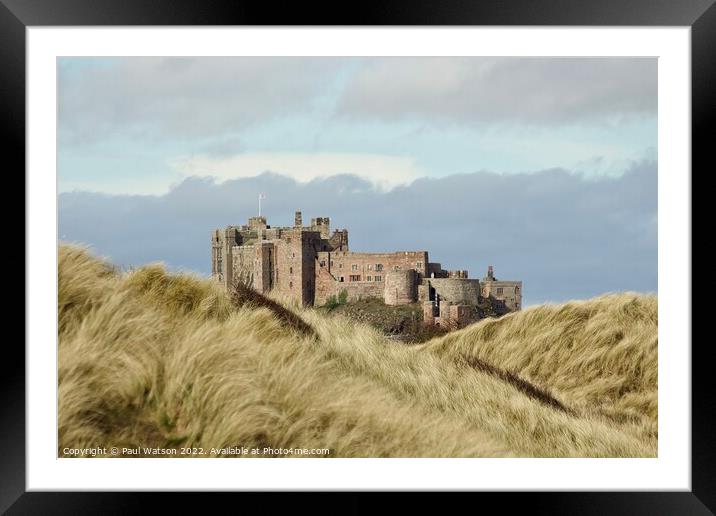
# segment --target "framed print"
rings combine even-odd
[[[108,491],[476,491],[547,513],[710,513],[713,509],[714,454],[709,429],[713,414],[704,346],[692,338],[692,317],[708,305],[692,301],[692,228],[704,222],[691,214],[694,170],[703,169],[714,117],[716,7],[709,1],[613,4],[527,3],[367,6],[350,19],[329,11],[291,8],[270,12],[253,5],[176,3],[20,2],[4,0],[1,6],[4,132],[26,182],[26,338],[5,374],[3,509],[15,513],[138,511],[148,498]]]

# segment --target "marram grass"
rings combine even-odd
[[[59,456],[68,448],[202,448],[206,456],[232,456],[232,447],[329,449],[328,457],[655,457],[657,452],[657,297],[628,293],[608,295],[590,300],[535,307],[495,320],[487,320],[420,345],[409,346],[390,341],[368,326],[300,307],[280,298],[266,299],[243,291],[229,296],[207,280],[187,275],[171,275],[157,264],[122,273],[77,246],[59,246]]]

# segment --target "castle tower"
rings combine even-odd
[[[263,230],[267,228],[267,221],[266,217],[262,216],[255,217],[250,217],[248,221],[248,225],[251,230]]]
[[[485,276],[484,280],[490,281],[494,281],[496,280],[494,276],[493,267],[494,266],[490,265],[488,267],[486,278]]]
[[[297,211],[295,212],[294,221],[294,227],[299,228],[303,227],[302,226],[302,213],[301,211]]]
[[[233,263],[232,248],[237,242],[237,231],[235,227],[228,227],[223,230],[217,230],[213,231],[211,236],[212,244],[212,277],[227,289],[233,287]]]
[[[319,217],[311,219],[311,229],[314,231],[319,231],[321,235],[321,238],[327,239],[330,238],[330,217]]]
[[[417,301],[417,295],[416,272],[412,269],[400,270],[387,272],[385,276],[384,299],[385,304],[390,305],[395,305],[408,304]]]

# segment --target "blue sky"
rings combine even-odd
[[[220,226],[239,223],[256,208],[243,193],[261,185],[267,188],[266,215],[287,218],[292,208],[273,201],[292,202],[310,218],[310,206],[325,205],[333,221],[351,223],[352,241],[368,244],[355,198],[369,206],[402,202],[409,213],[410,196],[419,197],[425,184],[435,187],[434,209],[446,210],[455,195],[445,185],[474,189],[498,185],[505,191],[474,191],[476,205],[487,197],[517,196],[537,229],[542,218],[551,225],[550,237],[583,242],[554,256],[538,252],[542,261],[563,262],[578,276],[580,263],[586,275],[598,275],[600,262],[606,274],[618,267],[608,249],[620,250],[619,261],[626,261],[623,288],[656,291],[656,221],[657,61],[652,58],[63,58],[58,61],[58,187],[60,194],[60,239],[86,242],[100,252],[131,266],[156,260],[204,273],[209,269],[201,240],[211,228],[195,227],[186,217],[177,219],[193,229],[186,245],[201,248],[182,252],[180,242],[146,254],[147,244],[131,240],[153,222],[130,216],[133,226],[124,227],[113,211],[169,209],[151,216],[167,223],[178,208],[171,204],[181,192],[189,216],[193,205],[205,206],[201,195],[229,193],[242,202],[228,211],[208,205],[204,223]],[[505,258],[524,253],[525,231],[511,215],[504,216],[504,227],[456,224],[453,236],[445,235],[446,242],[459,247],[462,236],[492,240],[492,246],[465,247],[443,254],[458,261],[468,252],[494,255],[511,264],[509,274],[526,280],[525,290],[555,265],[539,267]],[[555,300],[599,294],[605,284],[594,278],[583,285],[550,293],[547,281],[533,300]],[[342,191],[356,187],[361,194],[339,205],[322,204],[311,193],[329,184]],[[123,236],[123,242],[107,241],[83,221],[101,219]],[[409,224],[385,230],[407,235],[404,244],[430,244]],[[584,242],[572,221],[579,220],[601,239],[592,245]],[[459,263],[444,265],[482,270],[488,256],[475,256]],[[603,209],[595,213],[572,204],[576,200]],[[551,207],[556,203],[567,210],[555,220]],[[486,213],[465,208],[465,216],[488,217]],[[646,239],[633,249],[636,227]],[[490,210],[502,210],[506,204],[495,201]],[[401,205],[391,205],[389,213],[401,213]],[[273,220],[274,225],[290,224],[290,220]],[[639,198],[622,197],[621,189]],[[545,245],[562,247],[546,238]],[[645,184],[635,188],[635,177]],[[513,241],[503,235],[519,234]],[[626,205],[613,205],[616,197]]]

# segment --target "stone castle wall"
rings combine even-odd
[[[385,298],[388,278],[392,274],[396,274],[391,287],[391,301],[399,305],[405,299],[416,300],[416,284],[419,273],[415,270],[425,270],[427,266],[427,252],[365,253],[356,253],[347,251],[317,252],[316,297],[316,304],[321,304],[332,295],[338,295],[342,289],[348,291],[348,299],[354,299],[372,297]]]
[[[343,282],[337,281],[335,277],[329,273],[327,267],[322,267],[318,266],[316,269],[316,280],[315,305],[322,305],[326,303],[331,296],[339,297],[341,291],[345,290],[347,295],[347,300],[350,302],[368,298],[383,298],[384,282],[370,282],[366,281],[358,282]]]
[[[254,287],[254,273],[256,257],[256,251],[254,246],[232,246],[232,259],[233,277],[234,279]]]
[[[353,302],[370,298],[382,299],[383,295],[383,289],[381,285],[365,283],[339,283],[335,285],[335,294],[337,298],[340,295],[341,291],[345,290],[347,294],[347,302]]]
[[[298,301],[302,301],[302,292],[301,288],[302,274],[302,257],[301,234],[300,230],[287,229],[283,233],[282,238],[277,244],[277,287],[280,293]]]
[[[482,297],[493,299],[503,306],[505,310],[509,311],[520,310],[522,307],[522,281],[508,281],[488,280],[482,279]]]
[[[362,253],[347,251],[335,251],[333,252],[319,252],[317,258],[321,267],[326,267],[331,274],[340,282],[342,277],[344,282],[367,281],[384,282],[387,272],[392,271],[414,269],[422,276],[427,268],[428,260],[427,251],[402,251],[391,253]]]
[[[458,304],[472,304],[477,305],[480,297],[480,280],[475,279],[453,278],[425,278],[421,284],[429,289],[434,289],[434,293],[438,295],[442,300]],[[421,296],[426,295],[427,289],[421,289]]]

